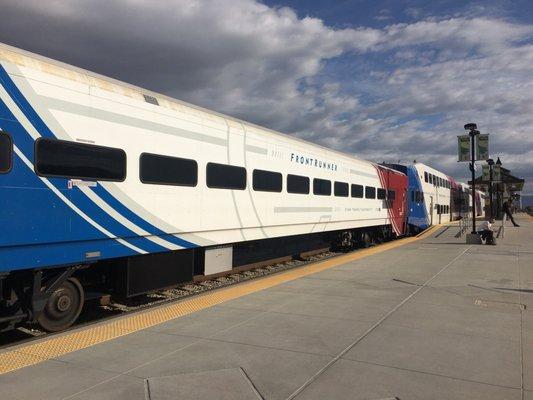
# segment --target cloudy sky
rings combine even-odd
[[[529,1],[459,1],[377,0],[373,1],[289,0],[83,0],[49,0],[45,6],[42,0],[2,0],[2,22],[0,26],[0,41],[293,135],[375,161],[421,161],[465,180],[468,174],[467,165],[456,162],[456,135],[462,134],[465,122],[476,122],[482,133],[491,133],[491,156],[500,156],[505,166],[527,180],[525,193],[533,193],[533,4]]]

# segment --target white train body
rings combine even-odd
[[[122,149],[126,156],[126,175],[124,181],[108,181],[95,179],[53,178],[39,174],[40,184],[58,194],[57,199],[106,236],[129,249],[124,254],[147,254],[155,247],[162,251],[198,246],[208,246],[279,237],[373,226],[390,226],[396,234],[403,234],[405,192],[398,188],[396,207],[387,206],[385,199],[334,196],[334,181],[390,190],[388,175],[403,176],[399,173],[371,163],[248,123],[216,113],[5,46],[0,49],[0,63],[15,89],[6,83],[0,89],[0,97],[20,128],[18,134],[37,142],[44,136],[50,139]],[[62,231],[70,216],[65,214],[64,219],[50,220],[46,229],[51,232],[48,236],[28,218],[25,233],[13,238],[6,230],[0,238],[0,246],[6,254],[13,246],[31,245],[15,265],[6,259],[0,270],[19,269],[53,264],[53,257],[49,260],[40,256],[38,247],[72,239],[68,230]],[[140,157],[144,153],[194,160],[197,164],[197,184],[193,186],[179,186],[143,183],[140,178]],[[210,163],[244,167],[246,171],[246,187],[242,190],[215,189],[206,184],[206,167]],[[257,169],[282,173],[283,187],[281,192],[254,191],[253,171]],[[310,177],[310,194],[287,193],[286,187],[288,174]],[[18,145],[18,138],[14,137],[15,158],[20,158],[25,166],[15,164],[15,168],[29,168],[33,173],[36,156],[29,147],[24,149]],[[104,257],[105,252],[92,242],[93,236],[75,237],[78,244],[86,240],[88,246],[76,250],[75,254],[86,254]],[[313,178],[331,181],[331,195],[313,195]],[[36,118],[18,103],[16,97],[11,91],[18,91],[34,110]],[[82,208],[82,203],[89,208],[96,207],[103,223]],[[79,204],[68,200],[74,191],[84,194]],[[25,195],[22,187],[10,187],[12,197]],[[73,256],[60,259],[64,263],[84,261]],[[155,234],[144,225],[157,228]],[[0,174],[0,187],[6,176]],[[8,134],[10,127],[0,126]],[[42,124],[34,123],[40,117]]]
[[[415,163],[413,166],[417,172],[420,180],[421,187],[424,194],[423,198],[426,212],[428,225],[433,225],[450,221],[450,204],[451,186],[449,178],[447,175],[429,166],[422,163]]]

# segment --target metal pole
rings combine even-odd
[[[489,187],[490,207],[490,219],[494,218],[493,217],[493,194],[492,190],[493,172],[493,167],[492,163],[490,164],[489,165]]]
[[[471,166],[472,182],[472,203],[473,201],[472,210],[472,234],[476,234],[476,216],[475,181],[475,168],[474,170],[475,164],[475,138],[477,131],[473,128],[469,133],[471,139],[470,143],[471,147],[471,163],[470,168]]]

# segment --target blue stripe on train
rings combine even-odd
[[[198,246],[191,242],[185,240],[163,231],[147,222],[137,214],[133,212],[113,196],[102,186],[98,185],[94,190],[97,195],[108,204],[123,216],[142,229],[160,237],[176,245],[187,248],[196,247]]]
[[[189,248],[198,246],[193,243],[167,233],[154,226],[130,210],[98,184],[94,191],[98,195],[121,215],[152,235],[164,236],[165,240],[182,247]],[[55,138],[55,136],[26,99],[1,65],[0,66],[0,80],[8,92],[37,130],[41,136]],[[169,249],[150,243],[145,250],[152,251],[165,251]],[[66,179],[54,179],[54,183],[66,185]],[[131,233],[118,235],[122,236],[131,236],[136,234],[128,230]],[[79,200],[86,204],[84,197],[86,196],[82,193],[83,198]],[[33,148],[33,139],[31,139],[32,150]],[[97,212],[100,214],[99,207],[95,206],[98,208]],[[109,218],[106,213],[107,220]]]
[[[124,238],[128,241],[133,237],[141,245],[143,250],[150,252],[157,252],[169,250],[144,238],[139,238],[136,234],[119,223],[114,219],[109,217],[105,212],[82,193],[79,188],[75,187],[71,189],[67,189],[67,179],[61,178],[50,178],[49,181],[66,197],[81,210],[99,225],[111,232],[114,236]],[[19,122],[14,122],[15,117],[10,111],[4,103],[0,100],[0,110],[8,120],[3,120],[2,123],[6,131],[10,132],[13,136],[15,144],[29,160],[33,160],[33,140]],[[20,169],[13,169],[10,173],[5,176],[5,181],[4,186],[12,186],[8,194],[7,192],[7,198],[12,197],[16,188],[23,182],[24,187],[49,191],[45,184],[40,180],[29,167],[22,163]],[[51,231],[44,228],[40,233],[40,238],[36,240],[40,242],[66,241],[77,240],[71,237],[67,232],[56,232],[60,235],[64,233],[65,237],[58,238],[51,237],[44,233]],[[29,185],[20,175],[17,171],[29,171],[30,175],[34,177]],[[27,244],[29,238],[25,237],[19,237],[17,242],[9,242],[12,244]],[[35,203],[32,208],[25,209],[26,214],[36,213],[35,204],[38,204],[40,208],[43,203]],[[91,238],[86,236],[79,238],[79,240]],[[56,200],[63,203],[59,198]],[[35,191],[30,192],[34,195]]]
[[[87,260],[86,253],[100,251],[100,256],[90,259],[119,257],[139,254],[114,239],[109,238],[91,225],[71,209],[49,189],[43,186],[42,182],[16,154],[13,158],[13,169],[9,175],[16,175],[12,179],[18,182],[19,186],[12,186],[8,183],[0,185],[0,201],[1,205],[0,224],[3,228],[0,232],[0,271],[4,271],[81,262]],[[91,236],[91,241],[84,240]]]

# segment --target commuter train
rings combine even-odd
[[[412,233],[419,232],[433,225],[469,217],[472,211],[472,201],[471,190],[468,185],[457,181],[453,178],[425,164],[416,162],[410,165],[392,164],[383,164],[389,167],[399,171],[408,176],[407,208],[408,212],[407,219],[408,230]],[[476,190],[476,216],[484,216],[485,198],[485,193]]]
[[[421,229],[450,217],[450,189],[439,186],[447,176],[420,163],[403,170],[369,162],[52,60],[5,45],[0,45],[0,224],[4,227],[0,234],[0,332],[27,321],[40,324],[47,331],[59,331],[71,325],[79,315],[86,300],[104,296],[130,297],[193,280],[195,276],[212,275],[286,256],[299,254],[333,246],[348,248],[402,236],[411,225]],[[422,192],[413,198],[412,189]]]
[[[178,101],[4,45],[0,49],[0,223],[4,228],[0,235],[0,326],[7,330],[22,321],[32,321],[51,331],[63,330],[77,318],[85,300],[105,293],[128,297],[192,280],[195,275],[210,275],[255,262],[332,246],[354,246],[405,234],[407,176],[397,171]]]

